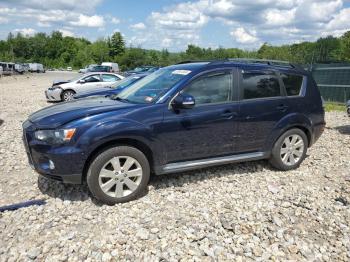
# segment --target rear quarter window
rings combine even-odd
[[[286,89],[286,92],[288,96],[296,96],[300,95],[301,88],[303,83],[303,77],[304,76],[291,74],[281,73],[281,78],[283,82]]]

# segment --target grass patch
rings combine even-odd
[[[332,102],[326,102],[325,105],[325,111],[328,112],[335,111],[339,111],[343,112],[346,111],[346,107],[345,104],[338,103]]]

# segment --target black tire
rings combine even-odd
[[[271,157],[269,160],[270,164],[274,167],[279,170],[285,171],[294,169],[298,168],[303,161],[305,159],[308,146],[308,140],[306,135],[302,130],[297,128],[294,128],[287,131],[279,137],[279,138],[275,143],[272,150]],[[286,138],[295,135],[299,136],[302,140],[304,145],[303,150],[299,147],[299,151],[302,151],[301,155],[298,159],[294,164],[290,164],[288,165],[283,162],[281,154],[282,146]]]
[[[137,199],[140,195],[142,193],[146,190],[150,176],[150,168],[149,163],[145,155],[139,150],[133,147],[127,146],[119,146],[105,150],[97,155],[90,165],[87,174],[87,181],[88,187],[93,196],[100,201],[109,205],[113,205],[117,203],[122,203],[130,201]],[[140,179],[140,182],[135,190],[131,193],[125,196],[121,197],[113,197],[104,192],[101,187],[99,183],[100,179],[100,172],[111,159],[118,157],[124,156],[131,157],[137,161],[141,167],[142,171],[142,175]],[[127,186],[123,184],[123,189]]]
[[[61,96],[62,101],[69,101],[73,100],[73,96],[75,95],[75,92],[71,90],[67,90],[63,92]]]

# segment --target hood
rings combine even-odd
[[[109,98],[97,97],[98,98],[76,100],[55,105],[42,109],[36,112],[29,116],[29,121],[35,124],[39,128],[43,129],[47,128],[49,129],[53,129],[72,121],[81,118],[101,113],[135,107],[140,106],[140,105],[133,104],[120,102]]]
[[[70,82],[70,80],[54,80],[53,83],[52,87],[53,86],[60,85],[61,84]]]

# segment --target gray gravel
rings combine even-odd
[[[350,261],[350,146],[350,120],[344,113],[327,113],[327,129],[317,144],[308,151],[308,157],[298,170],[283,172],[274,171],[265,161],[229,165],[185,173],[152,178],[148,193],[136,201],[111,207],[103,205],[91,199],[86,187],[67,185],[41,178],[28,166],[21,140],[21,123],[32,112],[47,105],[43,95],[45,89],[55,78],[68,78],[74,75],[66,73],[48,73],[0,79],[0,119],[4,121],[0,127],[0,205],[10,204],[31,199],[47,199],[47,204],[43,206],[34,206],[0,214],[0,261],[36,260],[41,261],[108,261],[112,260],[135,261],[177,261],[181,259],[193,261],[226,261],[230,260],[245,261],[287,260],[302,261]]]

